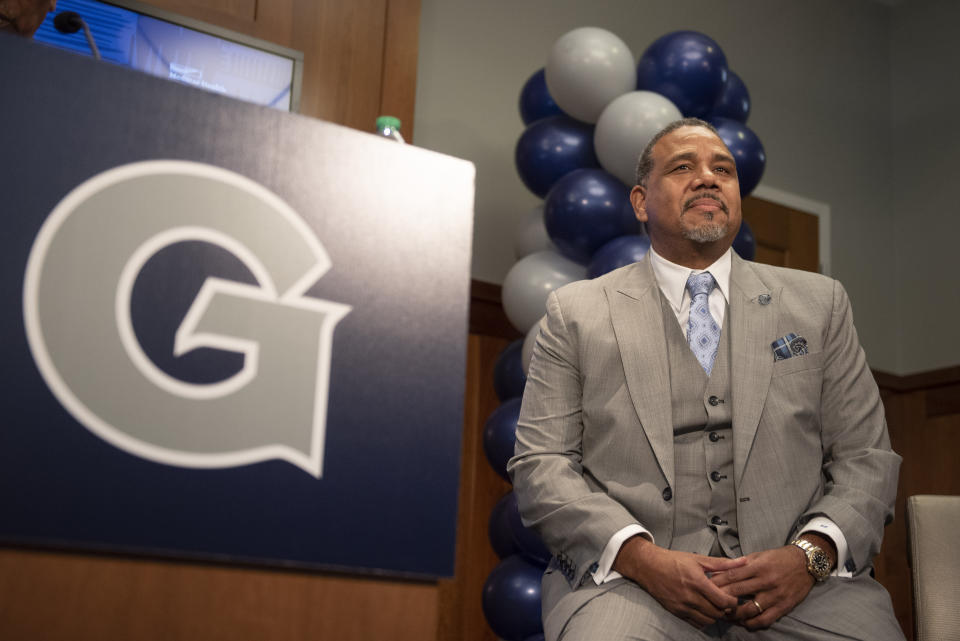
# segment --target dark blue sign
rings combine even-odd
[[[464,383],[474,171],[469,163],[330,124],[249,105],[15,39],[0,36],[0,120],[6,127],[0,166],[4,178],[0,330],[4,334],[0,442],[0,539],[4,542],[430,577],[452,575]]]

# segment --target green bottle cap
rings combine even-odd
[[[392,116],[384,115],[377,118],[376,123],[376,129],[379,130],[387,128],[398,130],[401,128],[401,120]]]

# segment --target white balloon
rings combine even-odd
[[[618,178],[628,186],[634,186],[638,158],[653,136],[670,123],[681,118],[682,114],[670,100],[660,94],[648,91],[634,91],[618,97],[608,104],[597,121],[594,136],[594,145],[598,160],[604,169]]]
[[[621,39],[609,31],[594,27],[582,27],[564,34],[552,46],[545,69],[546,84],[551,97],[564,112],[577,119],[591,123],[596,122],[605,106],[618,96],[636,88],[636,71],[633,54]]]
[[[533,208],[523,215],[517,224],[514,242],[514,249],[515,257],[519,259],[536,252],[548,250],[556,250],[555,246],[550,239],[546,230],[543,217],[544,208],[542,204]]]
[[[524,374],[527,375],[529,371],[534,346],[540,330],[539,322],[530,327],[522,344],[521,353],[521,362]]]
[[[537,323],[546,312],[546,299],[552,291],[566,284],[586,278],[586,268],[553,251],[542,251],[527,256],[515,263],[508,273],[502,286],[502,304],[508,319],[515,328],[524,333]]]

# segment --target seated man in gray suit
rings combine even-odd
[[[653,248],[643,260],[593,280],[573,283],[550,294],[529,371],[510,471],[524,522],[538,532],[555,555],[543,578],[543,622],[548,640],[695,639],[903,639],[886,592],[870,575],[871,561],[879,549],[885,524],[891,520],[900,458],[891,451],[881,402],[854,328],[848,299],[840,283],[821,275],[745,262],[730,250],[742,219],[735,160],[709,123],[688,118],[669,125],[653,139],[641,157],[631,199],[638,219],[646,223]]]

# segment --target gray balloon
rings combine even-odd
[[[525,334],[546,312],[545,304],[550,292],[564,285],[586,277],[586,268],[553,251],[541,251],[527,256],[515,263],[506,276],[502,288],[502,302],[504,310],[511,324]]]
[[[595,152],[602,167],[630,187],[634,186],[637,162],[640,155],[653,136],[670,123],[681,118],[682,114],[672,102],[660,94],[648,91],[634,91],[615,98],[604,110],[598,119],[594,135]]]
[[[543,218],[544,206],[541,204],[531,209],[520,218],[516,227],[514,239],[514,250],[515,256],[518,260],[536,252],[556,249],[549,237],[545,227]]]
[[[615,98],[634,89],[636,84],[636,73],[633,55],[627,46],[618,36],[604,29],[593,27],[581,27],[564,34],[552,46],[545,69],[545,79],[548,90],[558,106],[567,114],[579,120],[590,123],[596,122],[605,106]]]

